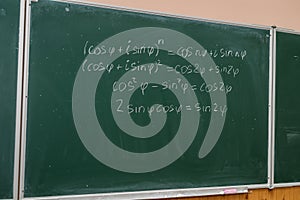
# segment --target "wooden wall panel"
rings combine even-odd
[[[289,187],[287,188],[279,188],[271,190],[265,189],[261,189],[251,190],[250,189],[248,194],[237,194],[233,195],[215,196],[202,197],[184,198],[178,198],[168,199],[171,200],[300,200],[300,187]]]

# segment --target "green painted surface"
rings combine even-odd
[[[277,41],[276,47],[277,51],[276,62],[276,130],[275,153],[275,183],[281,183],[300,182],[300,170],[299,172],[300,160],[299,156],[300,150],[300,127],[299,123],[300,119],[300,107],[299,102],[300,98],[299,91],[299,79],[298,77],[300,73],[300,35],[278,32],[276,41]]]
[[[1,0],[0,3],[0,199],[12,198],[13,186],[14,151],[15,119],[16,97],[17,74],[18,54],[18,44],[19,22],[19,1],[15,0]]]
[[[268,113],[269,31],[257,29],[152,15],[108,9],[45,1],[32,4],[30,46],[29,81],[26,158],[25,189],[25,197],[39,196],[118,192],[163,189],[207,187],[267,183]],[[133,31],[131,42],[144,37],[146,44],[153,35],[157,35],[153,27],[178,33],[182,33],[182,37],[164,36],[162,48],[156,56],[149,56],[149,52],[135,55],[133,47],[127,54],[124,45],[120,55],[113,60],[114,69],[103,71],[91,102],[86,102],[89,93],[93,85],[89,84],[96,76],[98,72],[89,72],[88,66],[94,58],[87,53],[90,46],[95,46],[112,37],[114,43],[131,43],[123,38],[124,31]],[[183,96],[190,105],[183,105],[179,112],[171,111],[167,113],[164,125],[157,133],[151,136],[147,129],[138,134],[148,134],[148,138],[135,137],[124,130],[132,126],[121,128],[115,121],[111,106],[121,112],[116,112],[118,116],[141,106],[152,108],[159,105],[179,107],[182,102],[175,95],[183,86],[179,85],[177,90],[174,82],[168,79],[170,74],[182,75],[196,90],[187,89]],[[121,84],[113,84],[127,72],[125,67],[117,69],[118,64],[123,65],[139,61],[139,64],[159,63],[169,67],[165,82],[160,84],[150,83],[144,93],[138,85],[131,96],[129,108],[121,102],[129,92],[112,91]],[[121,156],[122,161],[105,165],[97,159],[90,152],[102,149],[98,154],[113,161],[117,156],[113,150],[102,146],[103,141],[90,139],[94,146],[87,149],[79,137],[92,131],[90,124],[94,119],[89,117],[89,108],[94,110],[97,121],[112,145],[138,156],[145,155],[145,159],[141,158],[139,164]],[[162,50],[164,46],[181,43],[187,44],[190,37],[208,51],[198,58],[200,64],[190,63],[190,59],[175,55],[169,55],[168,49]],[[220,137],[209,153],[200,159],[198,154],[208,130],[213,115],[224,121]],[[192,141],[185,150],[178,141],[175,145],[175,152],[166,152],[157,160],[149,162],[147,153],[158,152],[175,140],[184,119],[191,129],[184,129],[183,134]],[[139,112],[129,114],[136,125],[143,126],[151,124],[149,112],[140,107]],[[204,92],[200,89],[208,75],[222,78],[222,84],[216,79],[217,88],[210,86],[215,93]],[[164,161],[181,152],[181,156],[167,166],[146,172],[144,163],[148,163],[150,167]],[[210,95],[223,94],[223,82],[227,89],[225,105],[217,105],[211,100]],[[74,97],[74,84],[78,71],[86,77],[80,84],[82,94]],[[175,65],[188,66],[197,73],[178,74],[174,71]],[[81,106],[83,119],[75,120],[72,105]],[[207,57],[211,57],[216,66],[204,66],[203,62]],[[160,75],[164,67],[160,65],[157,72],[150,75],[154,79]],[[158,109],[152,113],[155,118],[161,115],[163,111]],[[199,76],[199,67],[206,68],[205,75]],[[190,136],[195,123],[197,128],[194,137]],[[137,76],[138,81],[146,80],[146,76]],[[116,170],[125,166],[129,167],[128,171]],[[196,97],[198,105],[193,104],[192,97]],[[196,117],[183,118],[184,113],[193,113],[186,115]],[[137,29],[146,31],[136,36]],[[144,173],[133,173],[129,170],[144,171]],[[212,122],[212,126],[217,128],[219,122]],[[172,89],[165,89],[167,83],[171,84]],[[226,109],[222,119],[221,107]],[[116,100],[111,100],[115,95],[121,95]],[[95,56],[96,60],[101,61],[101,56]],[[129,82],[126,89],[133,88]],[[141,70],[140,74],[151,74]],[[111,57],[106,54],[105,59]],[[196,110],[201,106],[201,111]],[[199,115],[201,120],[196,120]],[[184,136],[182,142],[186,140]]]

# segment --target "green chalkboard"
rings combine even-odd
[[[300,99],[299,88],[300,60],[300,35],[281,32],[277,32],[276,37],[276,116],[275,159],[275,183],[287,183],[300,182],[300,170],[299,172],[300,160],[299,156],[300,152],[300,127],[299,123],[300,119],[300,108],[299,101]]]
[[[192,188],[239,185],[267,184],[268,115],[269,30],[245,27],[128,11],[41,0],[31,5],[29,70],[25,182],[24,197],[139,191],[163,189]]]
[[[0,199],[12,198],[13,186],[14,150],[15,121],[16,99],[17,71],[18,57],[18,44],[19,22],[19,0],[1,0],[0,3]]]

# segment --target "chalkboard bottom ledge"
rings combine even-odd
[[[291,187],[300,186],[300,182],[293,182],[289,183],[276,183],[274,184],[274,188],[289,187]]]
[[[143,191],[133,192],[109,193],[94,194],[76,195],[57,196],[37,197],[32,197],[22,198],[25,200],[82,200],[86,200],[107,199],[111,200],[120,199],[144,199],[171,198],[182,197],[205,196],[218,195],[237,194],[248,193],[248,189],[268,188],[270,186],[267,184],[258,184],[256,185],[235,186],[221,187],[212,187],[202,188],[180,189],[156,190]]]

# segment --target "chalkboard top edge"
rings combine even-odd
[[[300,35],[300,31],[296,31],[292,29],[288,29],[279,27],[280,28],[276,28],[276,30],[277,32],[286,33],[297,35]]]
[[[87,0],[50,0],[48,1],[56,2],[74,4],[79,5],[96,7],[101,8],[113,9],[121,11],[125,11],[139,13],[155,15],[157,16],[170,17],[181,19],[192,20],[203,22],[213,23],[218,24],[228,25],[241,27],[248,28],[264,30],[271,30],[273,26],[268,26],[253,24],[248,24],[238,23],[226,21],[209,19],[205,18],[201,18],[170,13],[166,13],[158,11],[145,10],[136,8],[132,8],[121,6],[106,4],[96,2],[92,2]],[[39,2],[39,0],[29,0],[32,2]]]

